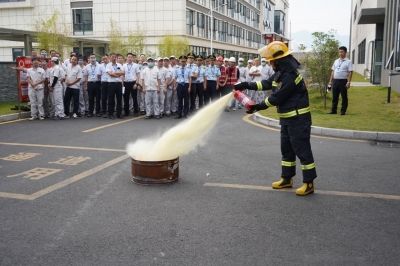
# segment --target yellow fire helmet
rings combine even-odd
[[[266,58],[266,60],[274,60],[285,57],[292,53],[293,52],[288,49],[287,45],[282,42],[278,41],[273,41],[266,46],[258,50],[258,51],[261,56]]]

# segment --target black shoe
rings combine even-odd
[[[95,115],[98,117],[101,117],[101,114],[99,113]]]
[[[170,117],[170,114],[168,113],[165,115],[168,117]]]
[[[138,117],[138,113],[134,113],[134,117]]]
[[[105,115],[104,113],[103,118],[108,118],[109,117],[106,113]]]
[[[115,120],[114,119],[116,118],[112,115],[109,115],[109,119]]]
[[[145,119],[147,120],[151,118],[150,116],[146,116]]]
[[[118,115],[117,118],[122,119],[124,119],[124,116],[122,115]]]
[[[129,113],[125,113],[124,116],[129,116]]]
[[[181,115],[177,115],[173,118],[175,119],[179,119],[183,117]]]
[[[337,112],[329,111],[331,112],[325,113],[328,114],[337,114]]]
[[[93,114],[88,114],[87,117],[93,117]]]
[[[345,115],[345,112],[341,112],[340,115]]]
[[[144,111],[140,111],[141,116],[142,115],[145,115],[147,113]]]
[[[157,115],[156,114],[155,119],[160,119],[160,117],[161,116]]]

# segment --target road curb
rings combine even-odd
[[[324,136],[352,139],[365,140],[376,141],[393,142],[400,143],[400,133],[386,132],[359,131],[353,130],[348,130],[328,128],[312,126],[311,130],[311,134],[315,135]],[[263,116],[256,112],[252,117],[255,122],[263,124],[272,127],[276,128],[280,128],[279,121],[275,119],[270,118]]]
[[[0,118],[0,122],[5,122],[19,119],[19,114],[17,113],[13,113],[15,114],[1,115]],[[28,112],[23,112],[19,113],[21,114],[21,118],[29,118],[31,116],[31,112],[30,111]]]

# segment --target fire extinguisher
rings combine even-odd
[[[250,98],[241,91],[240,90],[236,90],[238,91],[235,91],[234,96],[249,112],[251,110],[250,106],[253,105],[255,105],[255,102],[250,99],[252,98]]]

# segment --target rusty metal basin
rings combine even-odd
[[[154,185],[167,184],[178,180],[179,174],[179,157],[174,159],[162,161],[144,161],[136,160],[132,158],[132,181],[137,184],[148,185]]]

